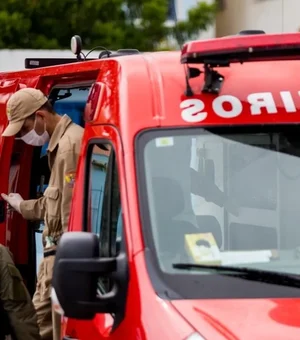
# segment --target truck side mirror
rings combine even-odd
[[[54,267],[53,282],[53,287],[60,305],[63,310],[66,317],[89,320],[93,318],[96,313],[124,313],[128,280],[127,273],[127,260],[123,251],[117,257],[107,258],[99,258],[99,241],[97,235],[85,232],[66,232],[62,237],[58,246],[56,256]],[[98,291],[98,281],[99,277],[106,277],[112,280],[112,289],[106,294],[101,295]]]

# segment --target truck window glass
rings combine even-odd
[[[84,122],[83,115],[89,92],[91,85],[87,86],[78,86],[69,88],[63,87],[58,86],[53,88],[49,96],[49,99],[51,102],[55,111],[60,115],[67,114],[71,118],[73,122],[83,127],[84,127]],[[47,152],[48,142],[42,149],[41,156],[46,156]]]
[[[185,129],[152,131],[143,134],[138,141],[140,146],[138,154],[142,163],[139,186],[142,190],[141,198],[144,202],[143,213],[147,221],[144,227],[145,241],[155,254],[160,271],[173,275],[187,275],[196,273],[208,280],[210,275],[202,275],[197,269],[179,270],[173,267],[173,263],[214,263],[220,265],[230,265],[300,275],[298,258],[295,253],[299,246],[300,232],[299,226],[300,216],[299,203],[300,181],[300,156],[299,126],[289,126],[210,129]],[[212,255],[204,252],[203,244],[197,243],[212,239],[212,246],[215,242],[218,250]],[[195,298],[201,298],[203,293],[194,291]],[[228,292],[228,297],[235,292]]]
[[[89,198],[89,207],[88,211],[90,230],[99,236],[100,255],[104,257],[116,257],[119,251],[122,238],[122,219],[120,195],[118,172],[114,150],[109,144],[93,145],[90,163]],[[99,292],[102,293],[109,291],[112,283],[106,278],[99,278]]]
[[[90,221],[91,231],[99,236],[101,232],[101,221],[103,205],[104,191],[107,174],[108,161],[109,157],[109,151],[103,150],[100,146],[94,145],[91,157],[90,164],[90,194],[89,201],[90,199],[89,207]]]
[[[58,114],[68,114],[73,121],[77,124],[83,126],[83,114],[88,95],[89,94],[90,86],[85,86],[83,87],[67,89],[63,88],[59,89],[57,95],[54,99],[53,107]]]

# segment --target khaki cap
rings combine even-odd
[[[2,134],[2,136],[7,137],[16,135],[21,129],[24,123],[25,119],[33,114],[45,104],[49,99],[39,90],[32,88],[25,88],[21,89],[12,95],[9,99],[6,106],[6,112],[9,123],[8,125]]]

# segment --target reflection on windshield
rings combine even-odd
[[[252,133],[239,133],[225,134],[215,133],[202,129],[186,131],[175,130],[155,135],[149,140],[144,149],[144,155],[148,202],[153,238],[158,259],[161,269],[166,272],[176,272],[171,263],[194,263],[198,264],[240,266],[296,274],[300,274],[300,260],[296,249],[300,244],[300,163],[298,138],[287,138],[296,134],[279,131]]]

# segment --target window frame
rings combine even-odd
[[[84,171],[84,175],[83,200],[84,200],[83,205],[83,213],[82,218],[83,218],[82,222],[83,228],[81,229],[85,232],[92,232],[89,227],[89,216],[90,194],[90,179],[91,161],[91,157],[93,149],[93,147],[98,145],[101,144],[111,144],[111,142],[105,139],[97,138],[93,138],[88,141],[88,143],[86,149],[86,154]],[[106,185],[106,179],[105,181],[105,187]]]
[[[55,85],[51,87],[48,97],[49,100],[54,107],[56,100],[53,99],[55,99],[60,90],[66,90],[70,89],[70,90],[79,88],[84,87],[89,87],[91,90],[91,88],[96,81],[97,80],[90,80],[86,81],[81,81],[69,83],[59,82],[55,84]]]
[[[112,216],[113,192],[113,182],[115,178],[117,181],[119,197],[119,207],[122,208],[121,201],[121,197],[118,162],[117,159],[117,154],[112,141],[105,139],[97,138],[93,138],[89,140],[86,151],[85,167],[84,172],[84,188],[83,219],[83,231],[93,233],[90,223],[90,211],[91,207],[90,184],[91,177],[92,157],[94,146],[97,146],[105,144],[110,146],[110,153],[107,165],[107,172],[104,185],[102,211],[100,225],[99,245],[100,249],[100,253],[99,257],[105,257],[116,258],[119,254],[112,254],[112,251],[116,244],[112,245],[113,237],[113,226],[111,222]],[[105,284],[100,277],[98,285],[100,292],[104,294],[109,292],[110,288],[105,288]],[[121,213],[122,225],[121,248],[124,252],[125,248],[123,218]],[[115,236],[115,242],[117,235],[117,229],[116,229]],[[111,282],[108,282],[108,285],[111,289]],[[114,174],[114,169],[116,169],[116,178]],[[118,224],[116,220],[116,228]]]

